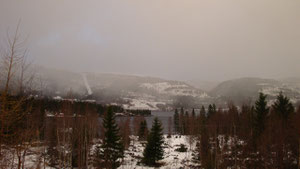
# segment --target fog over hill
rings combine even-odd
[[[37,89],[43,91],[44,94],[53,97],[59,96],[62,97],[69,97],[70,93],[74,97],[81,99],[93,99],[101,103],[111,103],[122,104],[125,108],[132,109],[151,109],[155,110],[160,109],[164,109],[175,104],[184,104],[181,102],[186,102],[186,104],[193,104],[193,102],[206,100],[210,98],[207,93],[182,81],[167,80],[159,78],[151,77],[105,73],[89,73],[91,72],[77,73],[68,71],[52,69],[43,67],[37,67],[37,77],[38,79],[36,83]]]
[[[25,37],[29,34],[28,43],[31,55],[38,64],[80,72],[114,72],[128,74],[139,74],[178,80],[186,80],[198,78],[208,81],[220,81],[242,77],[254,76],[276,78],[288,76],[295,76],[299,75],[300,52],[299,48],[300,40],[300,22],[299,18],[300,12],[300,1],[267,0],[263,1],[211,0],[207,1],[191,0],[186,1],[180,0],[148,1],[132,0],[126,1],[96,0],[74,0],[70,1],[52,0],[39,1],[35,0],[1,0],[0,11],[0,37],[5,37],[7,30],[13,31],[19,19],[22,19],[20,30]]]
[[[289,97],[296,103],[300,100],[300,82],[299,78],[290,78],[278,80],[258,78],[242,78],[225,81],[218,84],[211,82],[210,90],[205,90],[199,89],[195,83],[171,80],[166,80],[161,78],[141,76],[104,73],[91,73],[89,72],[79,73],[62,70],[52,69],[39,66],[35,68],[37,72],[36,89],[42,91],[43,94],[53,97],[68,97],[71,95],[79,99],[92,99],[100,103],[110,103],[119,104],[128,109],[150,109],[152,110],[165,109],[176,106],[177,107],[181,106],[194,107],[198,108],[202,105],[207,105],[211,103],[215,103],[221,106],[225,106],[228,101],[232,101],[239,105],[246,102],[255,100],[260,92],[267,94],[271,102],[281,91]],[[204,81],[201,86],[206,86]]]
[[[141,169],[218,168],[235,169],[239,168],[300,169],[300,0],[0,0],[0,168],[59,168],[86,168]]]
[[[292,81],[287,81],[270,79],[256,78],[252,77],[250,78],[242,78],[231,80],[225,81],[221,83],[211,91],[210,90],[210,94],[215,97],[222,97],[223,100],[230,100],[238,104],[242,104],[243,102],[250,101],[254,101],[257,97],[259,92],[261,92],[268,95],[269,100],[272,100],[281,92],[291,98],[294,103],[298,102],[300,98],[300,87],[294,84],[299,84],[299,79],[295,79]]]

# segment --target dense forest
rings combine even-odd
[[[201,167],[208,168],[281,168],[291,169],[299,167],[299,135],[300,127],[299,123],[300,117],[300,107],[296,110],[287,97],[281,93],[277,96],[277,100],[270,106],[267,106],[266,95],[260,93],[259,98],[254,105],[245,104],[239,108],[232,103],[228,104],[227,109],[218,109],[213,105],[209,105],[208,109],[202,107],[198,116],[193,113],[185,112],[183,108],[179,112],[175,110],[174,121],[175,130],[178,134],[189,135],[197,142],[197,148],[195,152],[195,160],[201,163]]]
[[[163,158],[164,151],[162,146],[164,143],[162,135],[162,126],[157,118],[153,121],[153,128],[149,131],[143,116],[134,116],[133,125],[128,117],[116,122],[115,113],[123,111],[121,107],[115,106],[105,106],[94,103],[65,100],[61,101],[46,99],[37,99],[23,95],[14,96],[2,94],[1,99],[0,125],[1,133],[1,155],[1,167],[15,166],[12,168],[25,168],[27,156],[33,153],[40,158],[37,168],[43,166],[58,168],[70,168],[75,167],[84,168],[90,166],[97,168],[116,168],[120,166],[124,157],[124,152],[128,149],[134,135],[146,142],[144,156],[141,160],[140,165],[163,166],[159,161]],[[245,104],[239,107],[230,102],[226,108],[218,108],[214,104],[196,109],[190,109],[180,108],[176,109],[172,120],[169,124],[169,135],[185,136],[189,139],[181,149],[185,150],[185,146],[196,144],[193,150],[193,164],[191,168],[268,168],[288,169],[299,168],[299,154],[300,108],[296,108],[283,93],[279,93],[275,102],[267,105],[267,95],[260,93],[258,99],[254,104]],[[102,124],[97,118],[104,117]],[[117,156],[107,157],[109,153]],[[156,149],[161,151],[155,153]],[[115,149],[113,154],[111,150]]]

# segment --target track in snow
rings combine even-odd
[[[88,95],[92,95],[93,93],[89,84],[88,83],[86,76],[85,72],[84,74],[83,72],[82,75],[84,82],[85,85],[88,93]]]

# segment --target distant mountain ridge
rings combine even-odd
[[[204,99],[209,97],[205,92],[181,81],[167,80],[161,78],[137,76],[133,75],[125,75],[106,73],[78,73],[41,67],[39,67],[38,76],[45,85],[43,91],[46,94],[53,97],[58,96],[67,97],[70,93],[77,98],[88,99],[92,99],[102,103],[113,103],[125,105],[126,108],[131,109],[137,108],[142,109],[142,108],[149,109],[159,109],[159,107],[165,107],[172,104],[176,98],[181,96],[192,97],[196,99]]]
[[[239,103],[249,100],[255,100],[257,97],[259,92],[261,92],[267,94],[269,99],[273,99],[277,96],[279,92],[282,92],[289,97],[295,101],[295,102],[300,99],[300,88],[299,88],[292,84],[286,81],[283,81],[271,79],[256,78],[253,77],[249,78],[242,78],[225,81],[221,83],[216,87],[208,93],[215,97],[222,97],[224,101],[225,100],[230,100]]]
[[[200,107],[198,106],[214,103],[225,106],[228,101],[233,101],[238,105],[250,100],[254,101],[257,97],[259,92],[267,94],[270,100],[275,99],[279,92],[281,91],[286,95],[291,98],[294,103],[299,102],[300,98],[300,78],[289,78],[277,80],[251,77],[245,78],[234,79],[222,82],[215,87],[211,91],[207,92],[192,86],[187,82],[171,80],[166,80],[161,78],[130,75],[125,75],[106,73],[79,73],[62,70],[52,69],[41,67],[36,70],[38,79],[36,83],[37,89],[41,91],[45,95],[52,97],[60,96],[61,97],[67,97],[71,94],[74,97],[81,99],[91,99],[101,103],[110,103],[119,104],[129,109],[149,109],[153,110],[164,109],[173,106],[183,106]]]

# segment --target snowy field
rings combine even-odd
[[[191,145],[188,144],[189,140],[189,136],[178,136],[173,134],[171,138],[167,138],[165,134],[164,138],[165,144],[163,145],[164,149],[164,159],[158,162],[162,164],[161,169],[172,169],[187,168],[191,168],[196,165],[192,161],[192,151],[195,147],[195,142]],[[140,163],[143,153],[144,147],[147,141],[139,141],[137,136],[131,136],[131,142],[129,148],[125,152],[125,156],[122,164],[118,169],[150,169],[155,167],[148,167],[141,164]],[[42,147],[38,146],[36,147],[32,147],[27,150],[27,154],[26,159],[24,164],[24,168],[29,169],[44,168],[53,169],[47,165],[47,159],[45,163],[41,153],[39,152],[43,152],[47,150]],[[4,159],[10,167],[13,162],[15,167],[18,161],[17,156],[12,154],[16,154],[11,150],[6,150],[6,155]],[[181,143],[186,146],[187,150],[186,152],[179,152],[174,150],[179,148]],[[90,166],[89,168],[95,168]]]
[[[189,166],[193,166],[197,165],[192,162],[192,150],[195,148],[195,144],[189,145],[188,142],[189,137],[185,136],[182,136],[172,135],[172,137],[168,139],[165,135],[164,138],[165,142],[164,147],[164,159],[159,162],[163,164],[164,165],[159,168],[164,169],[169,169],[188,168],[192,168]],[[155,167],[150,167],[144,166],[140,164],[139,163],[143,155],[144,145],[147,142],[142,142],[138,141],[138,137],[132,136],[132,140],[129,148],[125,153],[125,158],[122,166],[119,167],[119,169],[150,169]],[[179,148],[180,144],[184,144],[187,148],[187,152],[180,152],[174,150],[178,148]]]

